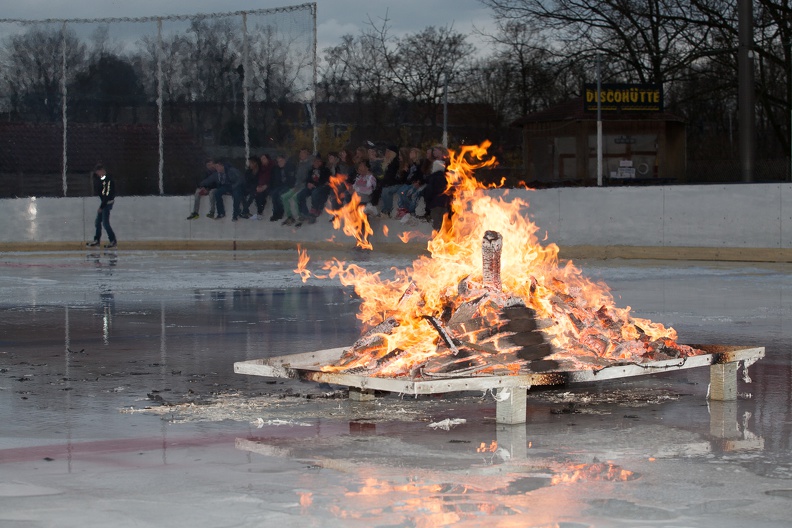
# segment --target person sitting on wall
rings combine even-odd
[[[288,191],[293,187],[295,180],[295,172],[293,166],[289,164],[285,154],[277,154],[275,165],[272,169],[270,177],[269,195],[271,199],[273,208],[272,215],[269,220],[272,221],[278,221],[283,217],[284,211],[282,195]]]
[[[252,156],[248,158],[248,165],[245,176],[246,184],[248,193],[245,197],[243,204],[243,210],[240,216],[245,217],[246,213],[251,220],[260,220],[266,203],[270,183],[272,164],[271,158],[266,154],[259,156]],[[256,212],[250,216],[250,207],[255,200],[256,205]]]
[[[353,188],[354,194],[358,196],[361,205],[368,206],[372,201],[372,197],[377,187],[377,179],[372,173],[369,160],[360,160],[357,166],[357,175],[353,184]]]
[[[303,148],[299,150],[298,158],[298,162],[295,174],[294,185],[280,196],[286,218],[281,225],[292,225],[296,223],[300,217],[300,213],[296,199],[298,193],[304,189],[311,175],[313,167],[313,161],[307,148]]]
[[[327,163],[324,168],[324,183],[315,187],[311,193],[309,215],[306,220],[310,223],[314,223],[326,205],[330,196],[333,195],[333,183],[330,178],[346,175],[341,171],[346,170],[348,173],[348,167],[341,168],[340,163],[339,152],[334,151],[327,154]],[[342,183],[338,182],[339,188]]]
[[[311,218],[315,218],[309,210],[307,203],[308,199],[312,196],[315,191],[320,191],[329,180],[330,174],[321,157],[318,155],[313,158],[312,170],[303,190],[296,195],[296,201],[298,206],[299,216],[298,221],[294,227],[299,227],[303,221],[309,221],[311,224]]]
[[[210,210],[206,217],[214,218],[215,214],[215,201],[214,196],[217,185],[217,174],[214,167],[215,160],[212,158],[207,158],[205,162],[205,172],[194,194],[194,205],[192,213],[186,218],[189,220],[199,218],[200,201],[203,196],[208,196]]]
[[[215,197],[217,213],[216,219],[221,219],[225,217],[225,208],[223,198],[224,194],[230,194],[233,199],[232,221],[237,221],[240,214],[240,204],[243,192],[244,184],[244,179],[240,171],[235,168],[225,161],[220,161],[213,164],[218,176],[218,185],[215,193]]]

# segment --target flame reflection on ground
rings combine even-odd
[[[409,526],[437,527],[486,519],[495,526],[525,526],[526,513],[540,523],[529,526],[559,526],[548,519],[542,519],[541,508],[536,508],[550,499],[544,490],[556,486],[581,485],[586,482],[618,482],[638,479],[636,474],[611,463],[559,464],[557,468],[536,468],[520,477],[519,472],[508,477],[489,482],[485,479],[466,479],[470,482],[435,482],[418,476],[396,480],[378,476],[362,476],[358,487],[345,491],[344,496],[351,500],[344,505],[334,503],[324,506],[304,501],[304,495],[300,493],[300,503],[303,507],[303,513],[319,517],[323,513],[316,508],[326,507],[329,514],[341,520],[376,521],[377,525],[400,524],[409,521]],[[565,490],[560,495],[553,492],[554,511],[559,511],[558,501],[570,496]]]

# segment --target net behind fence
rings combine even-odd
[[[0,197],[27,196],[82,196],[92,194],[90,174],[96,163],[101,161],[114,176],[121,195],[191,193],[202,176],[206,156],[232,159],[240,167],[250,154],[281,148],[296,135],[315,138],[316,34],[316,3],[278,8],[229,13],[137,18],[50,20],[32,21],[0,19],[0,132]]]

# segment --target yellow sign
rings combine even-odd
[[[657,85],[635,84],[602,84],[599,93],[596,85],[587,83],[584,87],[584,110],[596,113],[599,100],[601,100],[601,110],[609,112],[619,111],[624,112],[659,112],[663,111],[662,87]]]

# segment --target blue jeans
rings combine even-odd
[[[401,193],[404,188],[409,186],[405,185],[392,185],[392,186],[383,187],[381,197],[381,212],[385,214],[389,214],[393,207],[394,196]]]
[[[405,185],[400,192],[399,203],[399,207],[406,210],[411,214],[415,214],[416,207],[421,194],[422,187],[417,187],[414,185]]]
[[[229,185],[218,186],[215,192],[216,209],[219,217],[219,215],[225,216],[225,208],[223,200],[223,196],[226,194],[232,195],[233,201],[233,206],[232,217],[237,218],[240,213],[240,201],[241,203],[243,189],[239,188],[234,188]]]
[[[103,226],[110,242],[116,242],[116,237],[110,225],[110,213],[114,204],[108,204],[103,208],[99,208],[95,221],[95,233],[94,240],[98,242],[101,240],[102,228]]]

